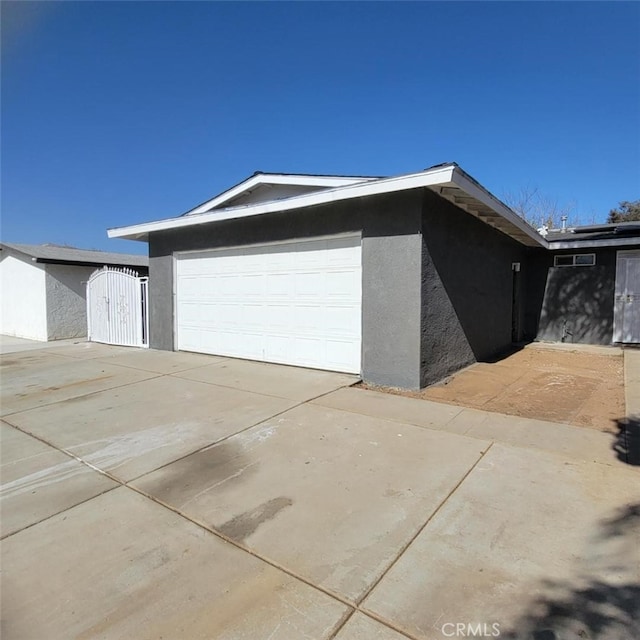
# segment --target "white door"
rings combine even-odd
[[[338,371],[359,373],[361,356],[361,235],[347,236],[176,254],[176,349]]]
[[[640,251],[617,251],[617,263],[615,293],[614,328],[614,342],[629,343],[640,343]]]

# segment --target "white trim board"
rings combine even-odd
[[[108,237],[147,241],[149,233],[165,230],[184,228],[196,225],[287,211],[298,210],[329,203],[426,187],[456,187],[489,208],[538,246],[547,247],[548,243],[536,231],[487,191],[470,178],[465,172],[455,165],[447,165],[421,172],[388,178],[371,180],[279,200],[199,213],[124,227],[108,229]]]
[[[563,241],[549,242],[547,247],[551,250],[574,249],[588,249],[600,247],[615,247],[640,245],[640,237],[634,237],[632,238],[615,238],[587,241],[589,240],[577,241]]]
[[[292,175],[282,174],[270,174],[258,173],[187,212],[183,215],[192,215],[207,212],[243,194],[248,193],[260,185],[281,185],[332,188],[379,179],[370,177],[322,176],[296,174]]]
[[[356,238],[362,238],[362,233],[359,231],[353,231],[344,233],[302,237],[289,238],[282,240],[276,240],[268,242],[256,242],[248,244],[234,244],[215,247],[202,248],[190,250],[174,251],[172,256],[177,257],[184,255],[200,253],[205,252],[222,251],[237,249],[245,249],[292,244],[299,244],[307,241],[309,242],[325,240]]]

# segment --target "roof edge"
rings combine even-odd
[[[106,231],[109,238],[122,238],[146,241],[148,233],[226,220],[304,208],[332,202],[441,184],[449,184],[453,175],[454,165],[448,165],[433,170],[356,183],[274,201],[203,212],[123,227],[111,228]]]
[[[330,188],[380,179],[376,177],[297,174],[255,172],[251,176],[182,214],[186,216],[205,212],[245,193],[262,184],[279,184],[297,186],[314,186]]]

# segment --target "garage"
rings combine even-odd
[[[361,235],[345,235],[203,251],[176,253],[176,349],[352,373],[361,373],[361,304],[362,294]]]

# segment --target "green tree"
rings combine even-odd
[[[616,223],[634,221],[640,221],[640,200],[634,201],[621,201],[617,209],[612,209],[609,213],[607,221],[609,223]]]

